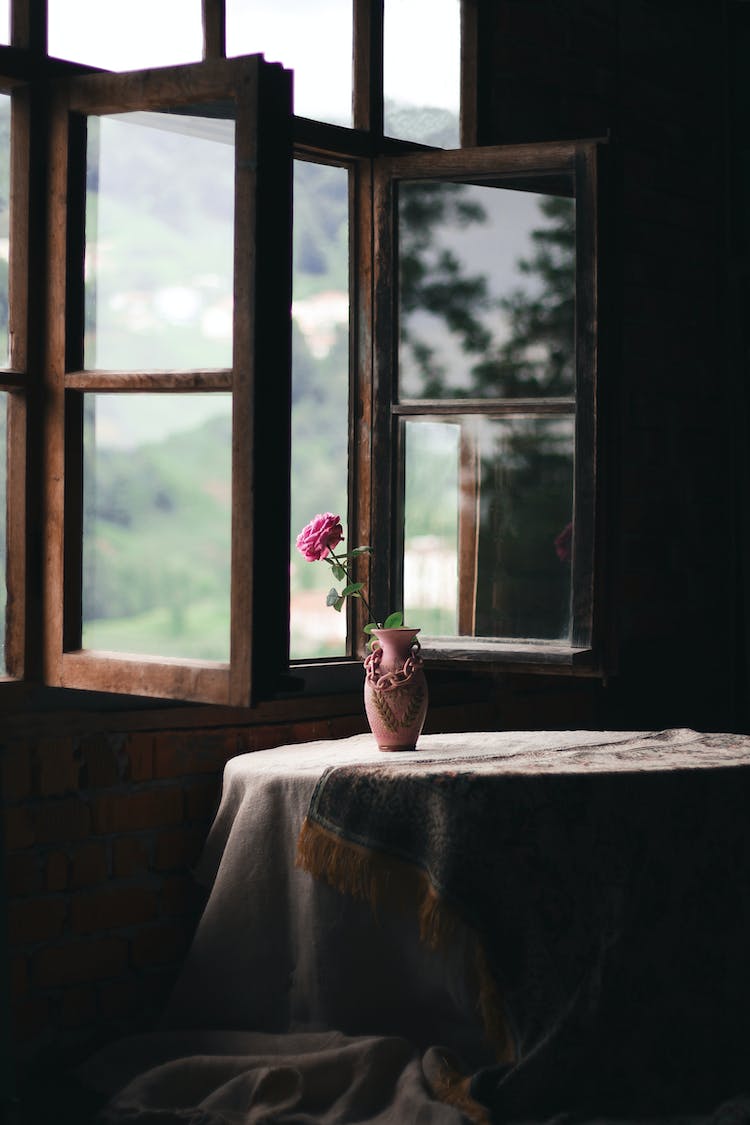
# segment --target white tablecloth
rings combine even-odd
[[[210,890],[206,907],[159,1032],[105,1052],[94,1060],[88,1076],[104,1090],[135,1080],[114,1103],[107,1122],[151,1122],[154,1108],[164,1109],[181,1092],[180,1110],[158,1121],[211,1125],[260,1121],[381,1122],[457,1125],[466,1118],[431,1095],[431,1078],[445,1056],[454,1059],[467,1075],[493,1062],[478,1013],[469,934],[459,931],[449,951],[432,952],[420,941],[415,916],[373,915],[370,906],[336,891],[295,866],[296,842],[318,780],[329,766],[431,758],[453,771],[492,754],[507,757],[510,772],[532,750],[538,771],[575,772],[578,749],[601,748],[601,760],[621,758],[617,768],[623,772],[672,768],[667,752],[662,765],[659,748],[640,753],[635,732],[563,731],[424,735],[416,752],[383,755],[370,735],[279,748],[236,757],[226,765],[221,802],[195,875]],[[673,741],[681,747],[677,769],[713,768],[723,752],[729,764],[750,762],[750,741],[741,739],[729,752],[702,746],[696,732],[666,732],[665,751]],[[380,1093],[362,1101],[359,1087]],[[709,1119],[684,1115],[680,1122]]]

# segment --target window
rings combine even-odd
[[[393,157],[376,162],[374,205],[380,238],[375,268],[375,290],[384,296],[375,308],[375,396],[379,412],[374,460],[379,469],[374,527],[392,529],[386,552],[392,560],[390,604],[403,604],[409,620],[422,625],[426,654],[563,663],[590,659],[593,639],[593,502],[596,288],[596,264],[593,238],[596,189],[596,149],[588,145],[544,145]]]
[[[15,0],[0,113],[0,302],[9,328],[0,384],[0,440],[6,449],[0,481],[8,517],[0,550],[6,561],[5,680],[29,678],[54,686],[245,706],[278,691],[291,662],[297,683],[354,669],[363,649],[361,605],[338,616],[326,607],[323,568],[298,568],[292,544],[298,528],[319,510],[334,509],[346,518],[348,541],[373,545],[377,565],[358,560],[374,605],[405,608],[431,660],[507,660],[526,667],[596,668],[595,544],[598,278],[596,145],[571,143],[487,148],[475,146],[477,12],[473,0],[442,0],[429,7],[434,52],[411,63],[400,48],[422,9],[390,0],[324,0],[337,32],[312,53],[303,18],[278,22],[278,7],[259,0],[196,0],[170,48],[176,65],[146,70],[132,38],[100,26],[97,5],[76,0],[93,36],[85,45],[72,33],[59,0],[48,0],[48,53],[36,7]],[[289,64],[295,66],[296,116],[292,113]],[[412,65],[434,69],[413,82]],[[344,39],[354,50],[341,66]]]

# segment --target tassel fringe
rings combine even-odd
[[[424,872],[400,859],[369,849],[340,837],[306,818],[298,837],[296,865],[318,878],[323,879],[341,893],[369,903],[375,916],[382,903],[407,913],[413,911],[416,903],[420,940],[433,951],[449,948],[459,926],[464,925],[457,913],[442,901]],[[477,1001],[486,1035],[493,1046],[499,1062],[511,1063],[517,1061],[513,1037],[504,1015],[503,1004],[481,940],[474,934],[474,972],[476,977]]]
[[[435,1077],[429,1077],[428,1082],[434,1096],[441,1102],[452,1106],[458,1110],[470,1121],[478,1125],[490,1125],[490,1119],[487,1109],[471,1097],[469,1090],[471,1079],[463,1074],[453,1062],[443,1056],[440,1071]]]

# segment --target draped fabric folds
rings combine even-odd
[[[479,760],[431,758],[329,767],[318,780],[298,842],[297,864],[343,893],[368,901],[376,912],[393,909],[417,913],[422,939],[431,948],[447,946],[457,926],[465,926],[473,936],[476,1001],[497,1061],[471,1074],[466,1091],[500,1120],[540,1120],[559,1111],[641,1113],[685,1112],[742,1092],[749,1083],[750,975],[745,943],[750,927],[750,739],[674,730],[593,740],[591,744],[490,754]]]

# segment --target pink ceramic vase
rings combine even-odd
[[[427,687],[417,637],[419,629],[402,627],[372,630],[372,650],[364,661],[365,673],[364,700],[368,722],[381,751],[403,751],[414,750],[425,720],[428,701]]]

